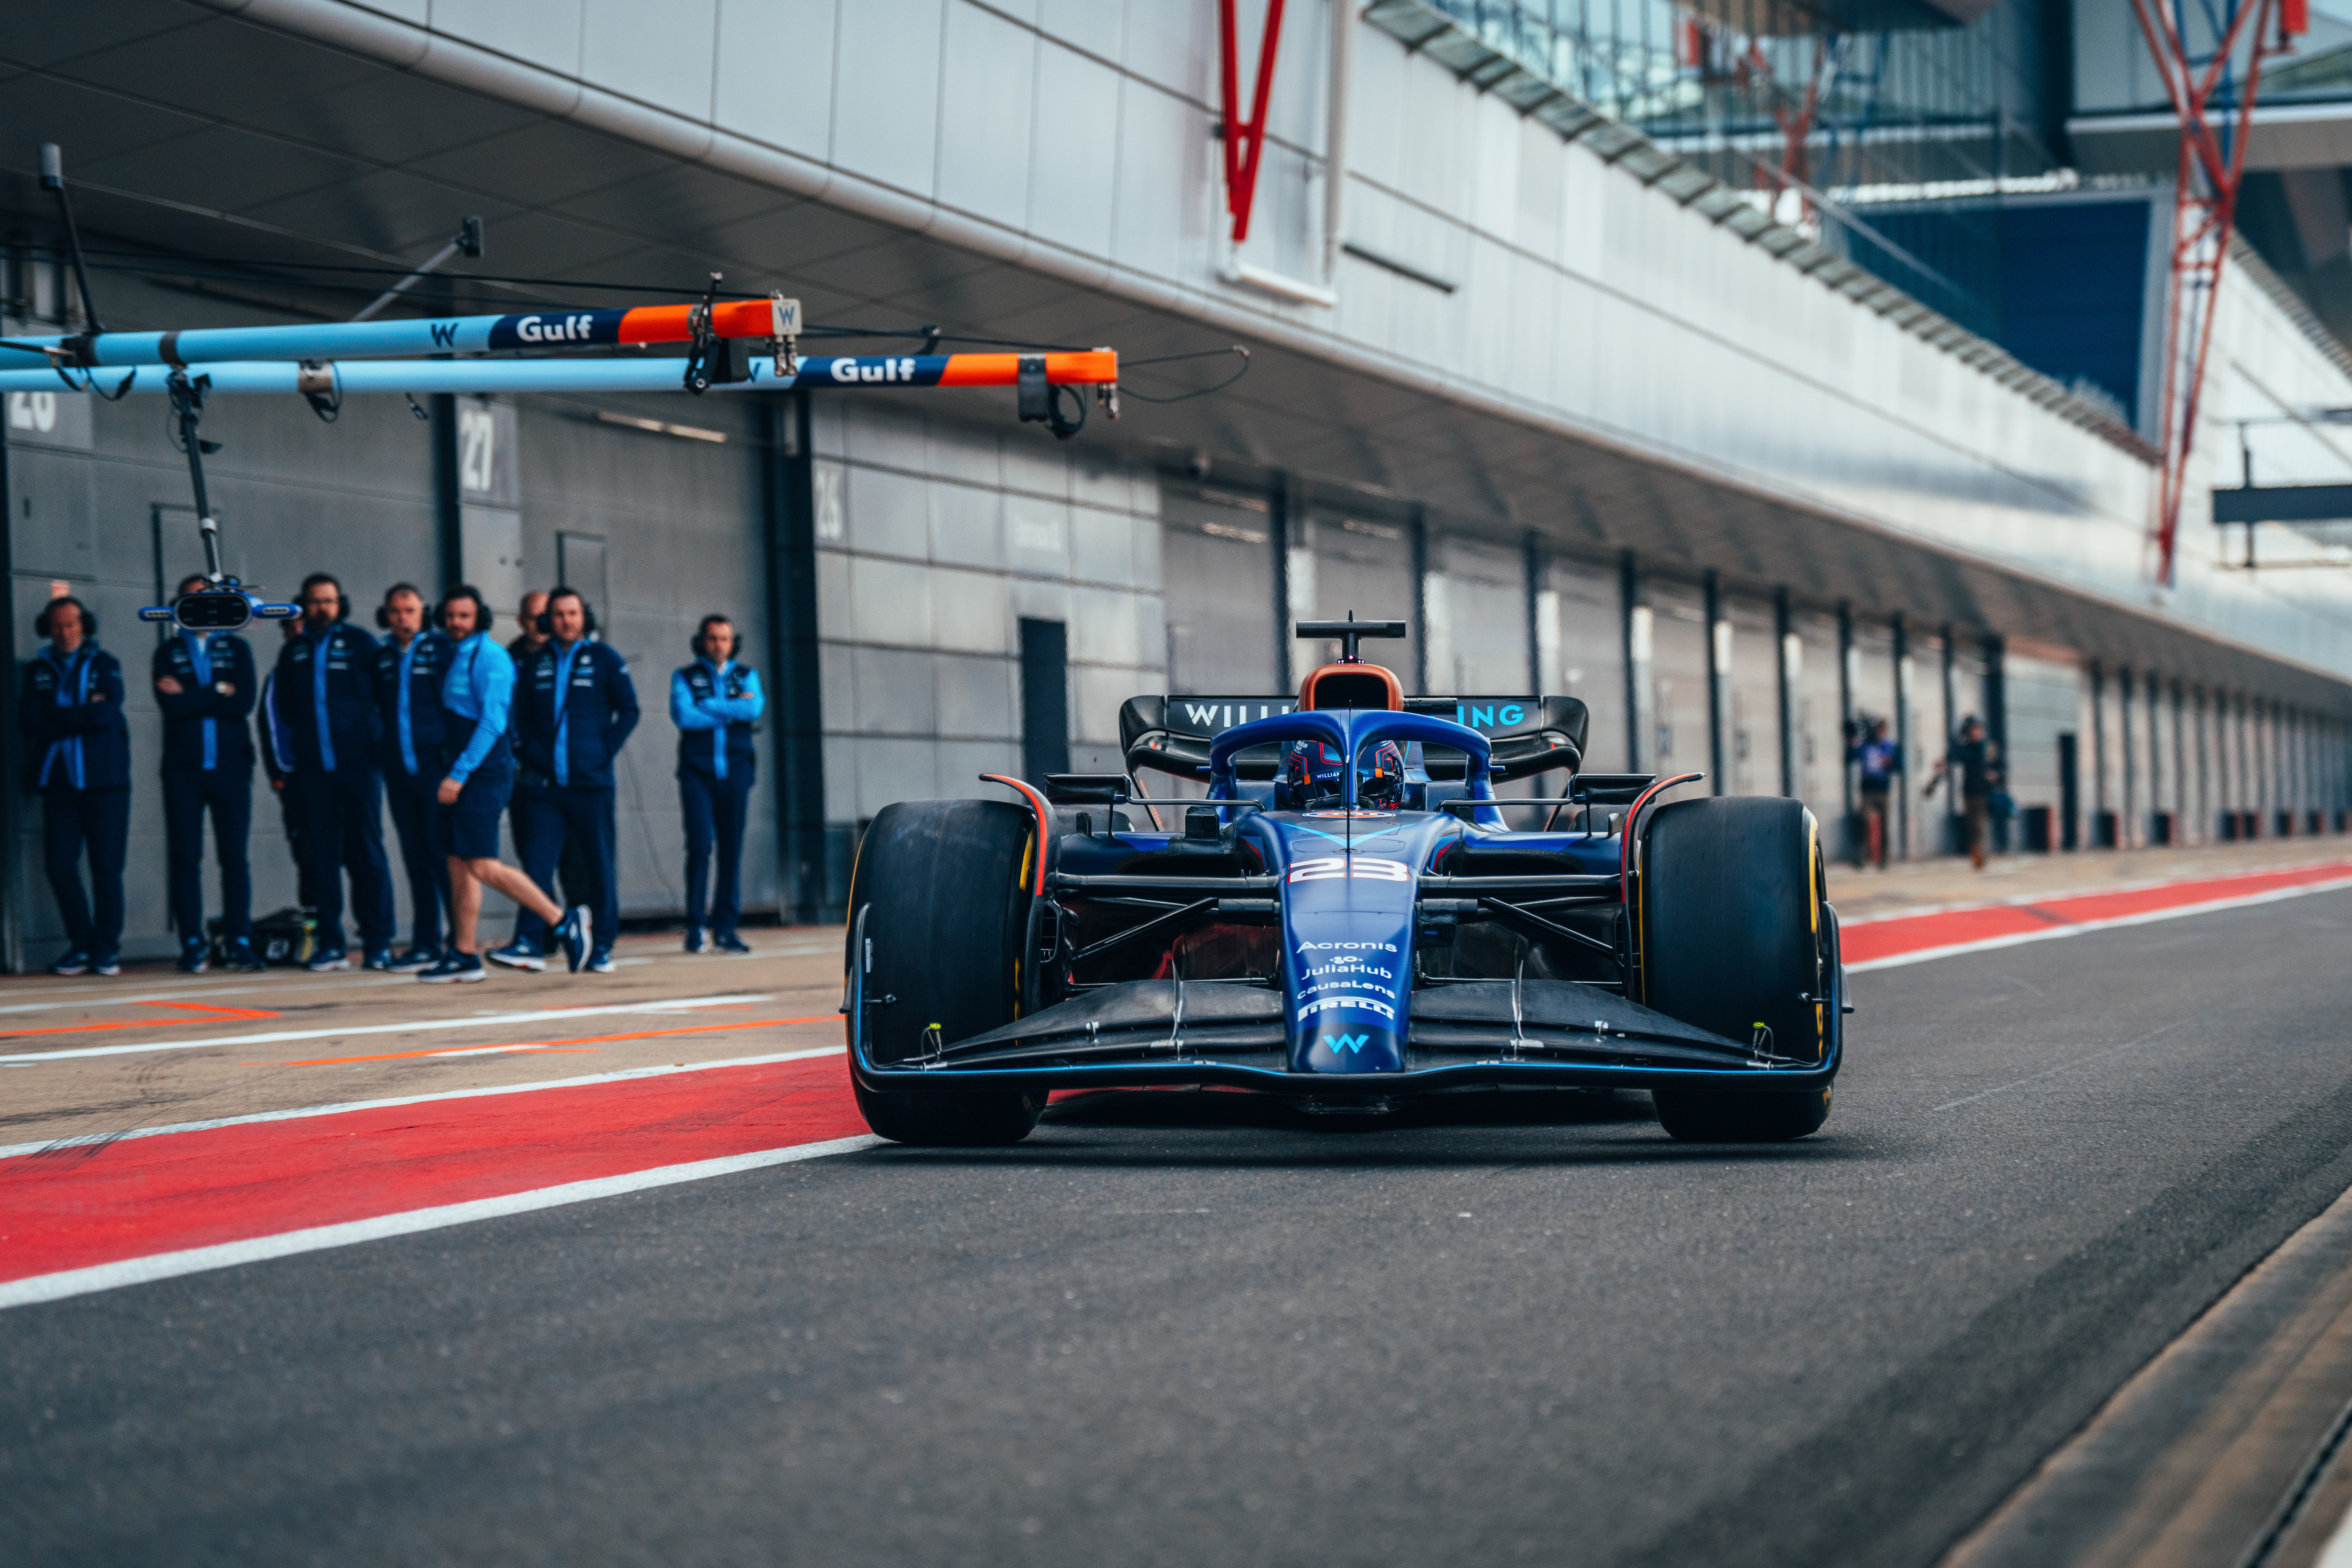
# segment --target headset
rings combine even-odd
[[[97,618],[88,606],[77,597],[63,595],[51,599],[37,616],[34,624],[35,635],[46,638],[52,635],[51,613],[58,605],[72,604],[80,613],[85,644],[95,644],[99,629]]]
[[[452,601],[462,598],[473,602],[477,616],[476,632],[487,632],[494,623],[493,613],[479,591],[471,584],[458,584],[447,587],[439,602],[431,608],[433,623],[446,633],[447,629],[444,621],[444,613]]]
[[[390,629],[389,607],[391,599],[403,593],[412,594],[418,597],[424,608],[424,623],[428,626],[438,626],[437,606],[432,601],[425,599],[421,590],[413,584],[403,582],[394,584],[385,592],[383,602],[374,612],[375,625],[381,629]]]
[[[566,596],[573,597],[581,604],[583,619],[583,637],[593,636],[599,627],[592,605],[576,590],[567,586],[558,586],[548,593],[548,606],[535,617],[536,628],[541,637],[553,637],[551,607],[556,599]]]
[[[741,639],[740,629],[729,616],[714,613],[703,617],[690,641],[690,649],[697,658],[708,658],[706,638],[709,628],[715,625],[727,625],[735,634],[735,652],[740,654]]]
[[[350,599],[339,580],[330,574],[315,573],[305,578],[297,600],[306,601],[312,587],[323,583],[332,584],[336,589],[337,612],[335,618],[339,623],[347,619],[350,613]]]

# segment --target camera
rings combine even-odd
[[[142,607],[139,613],[142,622],[172,622],[185,629],[197,632],[233,631],[246,627],[254,618],[289,619],[300,616],[299,605],[266,602],[257,595],[247,591],[234,578],[223,577],[205,587],[179,596],[171,605]]]

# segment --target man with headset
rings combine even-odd
[[[442,958],[442,913],[447,903],[446,867],[436,827],[438,784],[445,772],[442,752],[445,735],[442,688],[448,671],[451,642],[442,631],[425,626],[429,608],[416,585],[401,582],[387,591],[374,616],[387,636],[375,653],[374,689],[383,730],[380,768],[412,894],[412,946],[391,960],[392,973],[414,973],[432,967]]]
[[[302,583],[303,635],[285,643],[277,665],[275,692],[279,717],[289,731],[295,765],[291,779],[300,826],[300,850],[319,931],[319,945],[306,967],[320,972],[350,968],[343,933],[343,869],[350,870],[353,902],[367,968],[389,969],[395,922],[390,875],[382,840],[381,781],[375,764],[383,730],[373,681],[376,641],[347,620],[348,601],[333,575],[316,572]]]
[[[740,862],[748,804],[757,768],[752,726],[764,711],[764,696],[757,672],[733,660],[738,640],[733,624],[722,614],[704,616],[692,642],[697,661],[673,673],[670,714],[679,732],[677,772],[686,835],[687,952],[704,952],[705,896],[714,841],[718,857],[716,882],[708,914],[710,945],[721,952],[744,954],[751,951],[736,932],[740,918]]]
[[[68,934],[69,949],[51,968],[58,975],[117,974],[124,910],[123,878],[129,826],[130,749],[123,711],[124,686],[119,661],[96,645],[96,619],[78,597],[54,597],[36,618],[34,630],[50,644],[25,665],[16,719],[26,745],[27,783],[42,794],[46,870]],[[79,868],[86,847],[90,865],[90,889],[85,895]]]
[[[587,967],[599,973],[613,972],[612,947],[618,925],[614,759],[640,719],[639,704],[624,659],[605,643],[589,640],[595,625],[592,609],[577,590],[560,586],[549,594],[541,628],[549,640],[519,675],[517,743],[520,765],[518,798],[522,807],[524,870],[545,893],[553,893],[558,858],[568,837],[586,852],[593,888],[593,943]],[[518,915],[514,942],[488,954],[492,961],[516,968],[542,969],[546,921],[528,909]]]
[[[200,974],[209,966],[209,944],[205,929],[202,867],[205,814],[210,812],[221,882],[226,964],[233,969],[250,971],[266,967],[252,947],[248,843],[255,753],[247,722],[257,698],[255,659],[248,642],[228,631],[201,633],[182,628],[158,647],[152,659],[152,684],[164,721],[163,765],[170,904],[182,945],[181,972]],[[192,574],[178,585],[180,597],[207,587],[207,578]]]
[[[437,784],[438,829],[450,879],[451,942],[440,962],[417,974],[426,984],[478,982],[487,977],[477,942],[482,886],[492,887],[549,923],[575,973],[588,956],[593,924],[585,906],[562,910],[524,873],[498,860],[499,822],[516,776],[509,731],[515,679],[512,658],[488,637],[491,616],[478,589],[462,584],[446,590],[438,610],[442,628],[454,644],[443,689],[445,774]]]

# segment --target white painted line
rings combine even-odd
[[[793,1051],[685,1064],[654,1066],[510,1085],[479,1087],[416,1095],[334,1103],[171,1124],[164,1124],[0,1146],[0,1160],[153,1136],[454,1100],[587,1086],[730,1068],[764,1065],[845,1054],[846,1046],[835,1045]]]
[[[342,1026],[304,1030],[277,1031],[214,1037],[74,1048],[0,1056],[0,1062],[36,1062],[175,1050],[464,1028],[619,1014],[665,1014],[689,1009],[772,1000],[769,994],[735,994],[665,1002],[642,1001],[592,1006],[544,1009],[365,1026]]]
[[[0,1005],[0,1015],[98,1006],[119,1006],[176,999],[253,994],[258,993],[281,995],[327,989],[341,990],[415,984],[414,974],[379,976],[369,974],[298,984],[197,984],[125,994],[114,984],[23,992],[15,994],[68,994],[70,1000]]]
[[[884,1142],[870,1134],[673,1165],[496,1197],[419,1210],[22,1279],[0,1285],[0,1310],[447,1227],[867,1149]]]
[[[2348,1510],[2336,1525],[2326,1543],[2314,1568],[2352,1568],[2352,1510]]]
[[[2352,889],[2352,876],[2242,896],[2200,902],[2098,921],[2078,922],[1922,950],[1844,965],[1847,974],[1853,974],[2099,931],[2273,902],[2318,893]]]

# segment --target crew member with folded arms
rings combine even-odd
[[[390,961],[392,973],[417,973],[440,962],[447,890],[446,858],[439,846],[437,788],[444,773],[442,687],[447,674],[451,644],[445,633],[425,626],[428,607],[418,587],[404,582],[388,590],[375,616],[386,635],[375,655],[374,683],[383,730],[381,769],[410,889],[412,903],[412,943]]]
[[[152,661],[152,684],[164,719],[163,775],[170,904],[181,943],[180,972],[198,974],[209,968],[210,946],[205,925],[202,867],[205,817],[210,812],[221,884],[224,962],[229,969],[251,971],[266,967],[252,946],[248,847],[255,753],[247,722],[258,697],[255,658],[247,641],[229,631],[201,632],[182,628],[157,647]],[[192,574],[177,589],[182,597],[207,587],[207,578]]]
[[[640,719],[639,704],[625,660],[609,645],[588,639],[594,626],[592,608],[576,590],[560,586],[548,595],[541,629],[550,638],[520,673],[516,740],[529,793],[522,795],[524,828],[520,851],[525,870],[545,893],[553,894],[559,857],[567,837],[585,851],[595,898],[589,968],[598,973],[613,973],[612,945],[618,930],[614,760]],[[486,955],[495,963],[525,969],[542,969],[544,921],[527,909],[519,915],[514,942]]]
[[[450,884],[451,942],[440,963],[418,973],[426,983],[468,983],[486,978],[478,942],[482,886],[489,886],[550,923],[573,973],[588,957],[593,919],[585,906],[562,911],[523,872],[499,860],[499,825],[512,788],[515,772],[509,733],[516,677],[511,657],[488,637],[491,615],[478,590],[462,584],[446,590],[438,608],[442,629],[454,644],[443,689],[445,774],[437,784],[438,827]]]
[[[343,933],[343,870],[350,870],[353,905],[368,969],[388,969],[395,922],[389,868],[382,840],[381,781],[375,760],[383,737],[373,683],[374,638],[347,621],[348,602],[336,577],[315,572],[301,584],[302,633],[281,648],[275,686],[278,712],[291,734],[296,768],[292,775],[308,900],[316,911],[320,943],[306,967],[320,972],[350,968]]]
[[[739,639],[733,623],[722,614],[704,616],[693,640],[696,661],[673,672],[669,709],[678,734],[677,773],[686,835],[687,952],[705,952],[706,889],[713,893],[707,911],[710,947],[739,955],[751,951],[740,938],[740,864],[749,800],[757,773],[752,726],[764,711],[764,694],[757,671],[734,660]],[[714,847],[718,859],[714,889],[709,879]]]
[[[69,950],[50,967],[58,975],[117,974],[124,910],[123,880],[130,811],[130,747],[123,710],[124,685],[119,662],[96,644],[97,620],[78,597],[53,597],[36,618],[34,630],[50,644],[26,664],[21,679],[17,720],[26,748],[27,782],[42,795],[46,870],[66,929]],[[91,881],[86,893],[79,867],[86,849]]]

